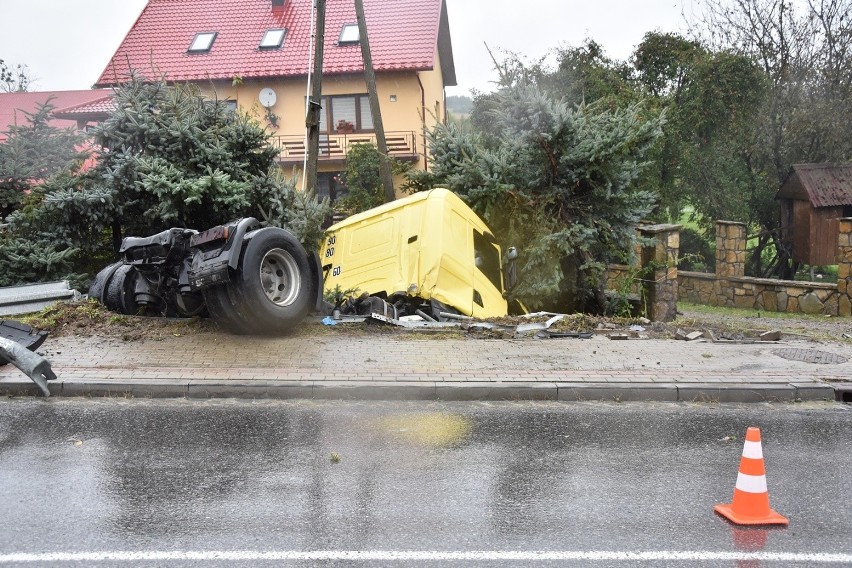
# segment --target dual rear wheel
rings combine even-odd
[[[248,236],[244,245],[239,266],[228,283],[204,290],[204,298],[211,316],[226,330],[242,334],[276,334],[289,332],[302,321],[309,311],[312,303],[312,274],[307,254],[298,240],[285,230],[271,227],[258,230]]]

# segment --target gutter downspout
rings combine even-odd
[[[427,144],[426,135],[426,108],[425,104],[426,100],[425,89],[421,80],[420,73],[417,71],[417,78],[421,94],[421,110],[420,114],[421,118],[421,132],[423,143],[424,171],[429,172],[429,165]]]

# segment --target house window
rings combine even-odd
[[[210,50],[218,32],[204,32],[196,34],[188,50],[191,53],[198,53],[211,51]]]
[[[347,194],[347,190],[340,180],[340,176],[341,172],[321,172],[317,174],[317,198],[327,198],[332,202],[334,202]]]
[[[345,133],[346,125],[351,125],[353,132],[373,131],[374,127],[369,101],[367,94],[358,94],[356,95],[345,95],[323,96],[322,101],[322,108],[320,112],[320,119],[319,128],[321,132],[334,133],[338,132]],[[338,129],[342,121],[344,128]]]
[[[358,43],[360,40],[360,36],[359,29],[357,24],[344,24],[339,39],[339,44],[349,44]]]
[[[277,49],[282,46],[286,33],[286,29],[270,29],[265,32],[263,37],[259,46],[260,49]]]
[[[360,114],[360,129],[367,130],[373,130],[374,128],[370,105],[368,95],[358,97]]]

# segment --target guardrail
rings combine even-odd
[[[366,143],[376,145],[376,137],[374,133],[348,133],[342,134],[332,133],[330,134],[320,134],[319,155],[319,160],[345,160],[349,151],[354,145]],[[415,131],[390,131],[385,134],[389,155],[395,158],[414,160],[418,157]],[[279,135],[272,138],[273,146],[279,150],[279,160],[283,162],[295,162],[304,160],[306,150],[305,141],[303,135]]]
[[[0,288],[0,316],[11,315],[36,312],[47,306],[62,300],[69,301],[81,299],[80,293],[70,287],[68,281],[57,282],[32,284],[10,287]]]

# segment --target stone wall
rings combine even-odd
[[[838,244],[838,282],[837,286],[838,290],[838,315],[843,316],[852,316],[852,218],[842,218],[839,223]]]
[[[839,293],[836,285],[831,283],[791,281],[745,277],[722,279],[713,274],[682,271],[679,274],[679,299],[699,304],[760,310],[774,312],[838,315]]]
[[[715,274],[672,270],[661,272],[655,269],[653,280],[661,279],[667,286],[668,294],[674,289],[678,299],[700,304],[761,310],[775,312],[852,316],[852,218],[842,218],[839,223],[838,244],[838,282],[834,283],[790,281],[744,277],[746,254],[746,226],[741,223],[718,221],[716,226],[717,230]],[[611,289],[623,289],[622,280],[642,271],[623,265],[610,265],[608,280]],[[654,266],[661,266],[662,255],[666,258],[662,265],[671,266],[670,254],[677,254],[677,240],[674,247],[666,252],[656,251]],[[677,283],[672,287],[670,280],[673,275]],[[659,246],[663,246],[664,239],[658,238]],[[666,233],[666,239],[672,238],[672,233]],[[642,261],[648,261],[644,252]]]

